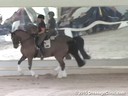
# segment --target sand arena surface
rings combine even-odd
[[[105,96],[128,96],[128,74],[96,74],[80,75],[76,74],[74,75],[70,75],[66,78],[61,79],[57,79],[54,75],[50,74],[45,74],[47,75],[41,76],[40,75],[38,79],[30,76],[22,76],[0,77],[0,96],[103,96],[103,94],[108,94]]]

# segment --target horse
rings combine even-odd
[[[85,65],[85,61],[79,56],[78,51],[77,45],[73,39],[67,36],[63,35],[59,35],[53,40],[51,40],[51,47],[44,50],[44,57],[47,57],[54,56],[59,63],[61,69],[59,71],[57,76],[58,78],[67,77],[67,74],[65,70],[65,64],[64,60],[63,60],[65,56],[69,53],[73,55],[79,67],[81,67]],[[22,30],[15,30],[15,31],[11,33],[11,37],[13,45],[14,48],[18,48],[19,44],[21,44],[21,50],[22,56],[18,62],[18,70],[21,74],[22,70],[20,66],[21,62],[25,60],[27,57],[28,61],[28,68],[32,76],[38,77],[37,76],[33,70],[31,69],[32,67],[32,62],[33,58],[38,57],[40,57],[40,51],[37,49],[34,38],[33,37],[30,33],[31,32],[27,32]]]

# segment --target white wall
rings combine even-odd
[[[42,6],[40,7],[50,6],[48,7],[56,6],[60,7],[61,6],[67,7],[72,6],[106,6],[121,5],[128,5],[128,0],[72,0],[74,1],[70,0],[0,0],[0,6],[7,6],[5,7],[10,6],[14,6],[12,7],[16,6],[14,7],[19,6],[17,7],[24,6],[31,6],[35,7],[34,6],[36,7],[39,6],[37,7]]]

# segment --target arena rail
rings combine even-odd
[[[71,37],[72,37],[72,33],[71,32],[73,31],[77,32],[84,31],[88,30],[95,26],[99,24],[108,25],[113,25],[120,24],[118,28],[119,29],[125,27],[127,27],[128,25],[128,21],[124,21],[114,22],[107,22],[98,20],[96,21],[95,21],[88,26],[83,28],[57,28],[57,30],[64,30],[65,35],[67,35]]]
[[[106,73],[104,74],[115,73],[128,73],[128,59],[98,59],[100,60],[96,59],[86,60],[86,65],[81,68],[77,67],[76,61],[74,60],[65,60],[66,66],[66,70],[68,74],[102,74]],[[57,67],[58,63],[56,60],[42,60],[44,61],[38,60],[34,60],[33,63],[33,65],[32,69],[35,70],[36,73],[40,75],[51,74],[55,75],[57,74],[55,70],[53,70]],[[0,61],[0,76],[17,76],[20,74],[17,71],[17,62],[19,61],[15,60],[6,60],[4,61]],[[28,67],[27,60],[25,60],[21,65],[22,70],[23,68],[24,75],[30,75],[29,70],[28,72]]]

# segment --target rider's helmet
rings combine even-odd
[[[39,13],[38,18],[43,19],[44,19],[44,15],[40,14]]]
[[[0,13],[0,25],[2,22],[2,15]]]
[[[47,13],[49,14],[47,15],[54,16],[55,15],[53,11],[51,11]]]

